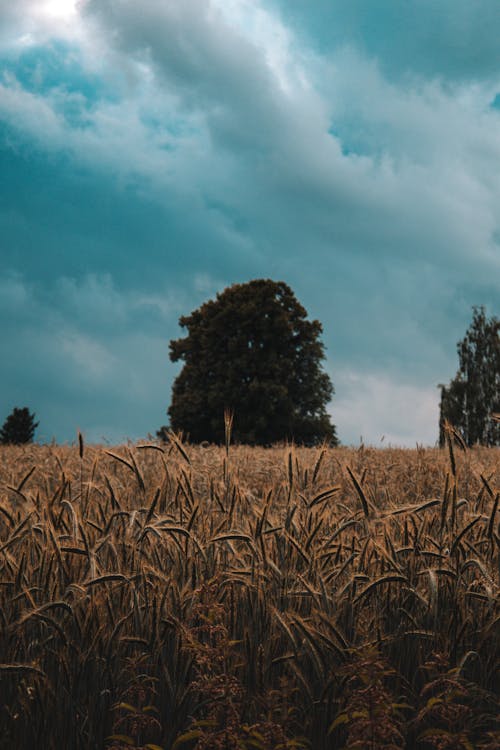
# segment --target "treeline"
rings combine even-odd
[[[170,341],[170,357],[172,361],[183,361],[183,368],[173,383],[171,404],[168,409],[170,424],[160,428],[156,435],[165,441],[172,430],[193,443],[223,443],[229,431],[236,442],[252,445],[270,445],[284,440],[304,445],[328,444],[338,446],[337,432],[326,407],[334,392],[333,384],[322,366],[325,355],[321,339],[322,325],[318,320],[308,320],[306,311],[287,284],[266,279],[258,279],[245,283],[232,285],[179,321],[181,327],[187,330],[186,337]],[[472,321],[464,337],[457,345],[459,367],[455,377],[446,385],[440,384],[439,445],[444,446],[447,425],[451,425],[467,447],[477,444],[492,446],[500,445],[500,320],[494,316],[487,318],[484,307],[474,307]],[[7,418],[0,432],[0,444],[19,444],[32,442],[38,422],[27,407],[15,408]]]

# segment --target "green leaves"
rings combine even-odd
[[[18,445],[32,442],[36,428],[39,423],[34,421],[36,415],[30,413],[28,407],[18,408],[16,407],[6,419],[0,431],[0,444],[14,444]]]
[[[494,316],[487,320],[484,307],[474,307],[472,321],[463,340],[458,343],[459,367],[457,374],[448,386],[441,385],[440,431],[440,446],[444,445],[446,438],[446,422],[450,423],[458,434],[462,433],[463,440],[469,447],[477,443],[492,446],[500,444],[500,422],[494,418],[500,407],[500,320]]]
[[[237,443],[264,444],[287,440],[310,444],[326,440],[336,444],[335,430],[326,411],[326,406],[334,390],[328,375],[320,369],[325,350],[319,338],[322,330],[320,321],[308,321],[306,312],[285,283],[261,279],[229,287],[189,315],[181,318],[180,323],[188,332],[185,338],[170,342],[170,356],[173,361],[184,360],[184,367],[174,382],[171,405],[168,411],[173,431],[184,431],[192,442],[227,442],[230,434]],[[234,413],[234,421],[229,424],[227,416]]]

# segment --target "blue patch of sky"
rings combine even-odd
[[[362,127],[354,120],[344,121],[339,117],[328,129],[328,133],[338,140],[343,156],[368,156],[372,159],[382,155],[383,149],[377,144],[376,139],[371,137],[366,127]]]
[[[78,50],[70,45],[55,41],[46,46],[29,47],[16,56],[11,54],[0,59],[0,67],[4,75],[9,74],[14,77],[24,90],[36,95],[45,96],[57,93],[56,108],[72,126],[83,127],[88,124],[87,117],[89,111],[99,102],[103,100],[111,102],[117,101],[116,94],[108,82],[84,70],[80,63]]]
[[[340,146],[343,155],[346,156],[355,155],[358,153],[355,148],[353,144],[346,142],[338,128],[337,125],[331,125],[328,129],[328,133],[337,140]]]
[[[440,0],[394,0],[384,3],[371,0],[315,0],[313,13],[311,5],[303,0],[270,0],[272,5],[279,8],[286,23],[290,24],[316,48],[325,53],[347,46],[355,47],[377,61],[386,76],[396,79],[415,74],[426,77],[473,80],[497,74],[500,58],[500,46],[497,41],[500,22],[500,3],[496,0]]]
[[[186,138],[199,136],[202,132],[199,126],[195,126],[187,119],[176,116],[170,112],[168,120],[149,113],[141,113],[141,122],[151,133],[162,134],[171,139],[156,144],[157,148],[166,151],[175,151],[177,146],[176,141]]]

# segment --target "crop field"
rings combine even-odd
[[[499,585],[500,551],[499,521],[500,449],[462,449],[450,433],[447,449],[252,448],[243,446],[189,446],[172,437],[170,444],[103,446],[0,446],[0,747],[19,750],[148,748],[170,750],[326,748],[436,748],[442,750],[499,749],[500,743],[498,676],[500,649]]]

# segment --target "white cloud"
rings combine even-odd
[[[363,373],[346,370],[338,370],[335,376],[336,394],[331,411],[332,421],[336,424],[339,437],[344,444],[356,444],[361,439],[366,444],[377,446],[400,446],[415,447],[416,443],[427,445],[434,445],[438,437],[439,403],[439,393],[436,387],[424,387],[402,382],[385,373]]]
[[[85,0],[14,0],[0,0],[0,47],[9,52],[14,53],[32,45],[45,44],[56,38],[75,42],[82,41],[82,30],[78,20],[78,12],[83,7]]]
[[[0,278],[0,309],[8,313],[14,309],[19,310],[24,308],[29,304],[30,296],[29,292],[20,275],[16,273],[12,273]]]
[[[0,115],[2,119],[15,128],[37,139],[42,141],[43,145],[50,147],[54,145],[61,148],[63,140],[63,130],[61,121],[55,112],[50,102],[46,101],[43,96],[38,96],[27,91],[21,86],[13,76],[6,74],[3,81],[0,85]]]
[[[88,336],[75,332],[63,332],[55,335],[56,341],[65,356],[69,357],[72,364],[78,371],[80,378],[88,385],[106,381],[111,373],[118,363],[107,347]]]
[[[151,321],[170,322],[180,315],[189,297],[187,290],[179,290],[172,286],[164,287],[162,293],[145,292],[139,288],[123,290],[118,289],[111,275],[90,273],[79,279],[67,277],[60,277],[55,281],[55,286],[58,303],[80,324],[98,329],[115,330],[118,335],[126,330],[133,320],[146,314]],[[195,276],[192,286],[196,292],[200,291],[199,278]],[[204,283],[214,289],[214,284],[210,277],[204,277]]]
[[[45,2],[40,3],[40,12],[45,14],[54,19],[68,21],[75,18],[77,11],[77,6],[78,0],[45,0]]]

